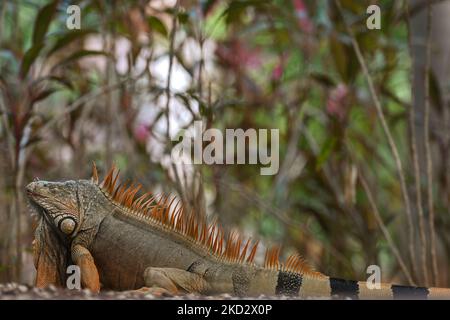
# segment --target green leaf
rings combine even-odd
[[[147,21],[151,29],[158,33],[167,38],[168,34],[167,28],[166,27],[162,21],[158,18],[153,16],[149,16],[151,17],[148,17]]]
[[[28,73],[31,66],[34,62],[39,54],[43,47],[43,43],[38,43],[40,44],[34,45],[28,50],[27,51],[24,56],[21,63],[20,73],[20,77],[23,79]]]
[[[32,104],[45,99],[52,94],[58,91],[60,89],[56,88],[50,88],[45,90],[44,90],[38,93],[32,98],[31,102]]]
[[[348,59],[345,48],[342,42],[339,41],[336,35],[332,35],[330,38],[330,47],[332,55],[333,56],[336,68],[339,74],[344,81],[347,82],[348,78],[348,74],[347,70],[348,66]]]
[[[254,0],[234,0],[229,3],[228,7],[224,10],[223,15],[228,26],[234,22],[239,22],[244,14],[248,8],[252,7],[256,9],[258,8],[262,8],[270,3],[270,1]]]
[[[246,7],[251,5],[244,2],[232,1],[227,8],[223,13],[223,15],[227,24],[228,25],[229,25],[235,21],[237,21],[241,20],[241,16],[242,16],[246,8]]]
[[[218,1],[216,0],[205,0],[201,2],[201,7],[203,15],[204,14],[209,12]]]
[[[47,33],[50,24],[53,16],[55,12],[59,1],[55,0],[40,9],[34,24],[33,33],[33,46],[35,46],[42,43],[46,33]]]
[[[46,76],[38,79],[35,84],[45,81],[54,81],[63,86],[69,89],[73,89],[73,86],[71,82],[67,78],[56,76]]]
[[[185,12],[179,12],[178,15],[178,19],[180,23],[181,24],[185,24],[189,22],[189,14]]]
[[[46,56],[49,56],[55,52],[63,48],[68,45],[74,41],[94,32],[94,30],[90,30],[86,29],[88,30],[72,30],[68,32],[65,33],[59,37],[53,46],[49,51]]]
[[[338,140],[334,137],[330,137],[332,138],[327,139],[324,144],[317,158],[316,166],[316,170],[319,170],[322,166],[328,159],[331,153],[334,149]]]
[[[5,48],[4,49],[0,49],[0,74],[5,74],[9,72],[6,70],[12,70],[15,74],[19,68],[18,69],[19,62],[16,57],[13,51],[9,49]]]
[[[438,80],[436,78],[435,73],[430,70],[429,75],[429,86],[431,102],[437,107],[440,112],[442,111],[442,100],[441,91]]]
[[[351,0],[341,0],[342,6],[344,8],[350,11],[355,14],[361,14],[365,12],[366,8],[366,7],[364,4],[364,2]]]
[[[334,80],[329,76],[326,74],[316,72],[312,72],[310,75],[311,78],[320,84],[326,87],[332,87],[336,86],[336,84]]]
[[[172,8],[168,8],[164,10],[164,12],[173,17],[175,15],[177,18],[180,24],[186,24],[188,21],[189,23],[189,15],[187,12],[178,10],[179,9]]]

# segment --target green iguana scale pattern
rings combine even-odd
[[[40,216],[40,226],[36,231],[34,246],[35,265],[37,270],[36,285],[42,287],[52,284],[61,286],[65,265],[72,262],[80,268],[82,286],[98,293],[100,289],[123,290],[144,290],[158,289],[172,293],[193,292],[203,294],[228,293],[241,296],[276,295],[280,294],[304,297],[336,297],[358,299],[394,299],[398,298],[437,299],[450,299],[450,289],[401,286],[383,283],[379,288],[369,289],[365,282],[345,280],[329,277],[313,270],[297,255],[292,255],[282,264],[278,258],[280,250],[276,247],[267,250],[264,265],[260,266],[254,263],[258,242],[246,241],[236,233],[225,235],[217,225],[200,221],[191,213],[187,213],[183,206],[172,197],[157,196],[147,193],[137,197],[141,186],[132,184],[119,184],[119,171],[113,167],[100,184],[94,163],[92,179],[60,182],[33,181],[26,188],[31,203]]]

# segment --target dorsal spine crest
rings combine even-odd
[[[182,203],[176,196],[166,195],[157,195],[147,192],[137,197],[138,192],[142,189],[142,185],[135,183],[119,183],[119,170],[113,165],[103,180],[99,182],[97,167],[93,162],[92,181],[97,185],[105,196],[128,215],[151,224],[159,226],[182,235],[185,239],[194,243],[209,251],[220,260],[232,263],[238,263],[253,264],[259,243],[259,241],[252,242],[249,237],[246,241],[237,232],[231,231],[226,235],[216,222],[209,224],[203,219],[197,217],[192,210],[188,213]],[[266,250],[264,267],[269,269],[308,274],[312,276],[322,276],[309,267],[300,256],[295,254],[288,257],[285,263],[279,262],[280,247],[274,246]]]

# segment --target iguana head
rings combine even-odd
[[[71,242],[77,234],[83,218],[83,211],[80,205],[80,183],[77,181],[55,182],[39,181],[34,181],[26,186],[26,191],[34,212],[37,213],[38,223],[35,233],[35,238],[33,247],[34,263],[37,271],[36,284],[39,288],[51,284],[59,286],[64,286],[66,275],[66,269],[70,262],[70,254],[69,250]]]
[[[85,180],[74,181],[69,179],[69,181],[61,182],[35,181],[26,186],[26,190],[31,203],[35,208],[39,215],[41,215],[49,224],[54,226],[62,236],[69,238],[75,237],[83,220],[82,196],[87,184],[93,184],[89,181]]]
[[[34,263],[37,271],[36,278],[36,286],[42,287],[52,284],[58,286],[65,286],[66,269],[71,263],[71,246],[74,241],[89,241],[92,235],[102,218],[102,214],[96,209],[104,207],[109,203],[100,188],[98,182],[98,178],[95,170],[95,175],[92,180],[71,180],[62,182],[36,181],[32,182],[26,186],[26,190],[32,211],[37,214],[38,222],[33,243],[33,249]]]

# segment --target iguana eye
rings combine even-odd
[[[61,231],[65,234],[69,235],[73,233],[76,227],[76,223],[74,219],[69,217],[65,217],[59,222],[58,226]]]

